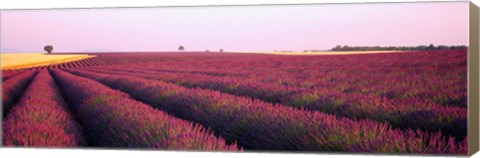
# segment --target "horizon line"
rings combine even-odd
[[[456,46],[463,46],[469,48],[468,44],[447,45],[441,44],[436,45],[434,44],[428,44],[412,45],[408,46],[404,45],[389,45],[385,46],[371,45],[347,45],[339,44],[329,49],[313,49],[291,50],[287,50],[283,49],[266,51],[251,50],[253,51],[247,50],[249,51],[241,50],[236,50],[228,51],[228,49],[223,49],[223,52],[293,52],[314,51],[333,51],[332,49],[336,47],[336,46],[361,47],[379,47],[383,48],[390,47],[395,47],[399,48],[404,47],[412,47],[427,46],[431,45],[436,46],[445,46],[449,47]],[[147,50],[143,51],[133,50],[114,50],[99,48],[91,48],[93,49],[97,49],[100,51],[89,51],[91,50],[83,51],[61,51],[56,53],[78,53],[85,52],[89,53],[106,52],[104,53],[113,52],[180,52],[182,51],[176,50]],[[36,51],[24,51],[13,48],[0,48],[0,53],[41,53],[46,52],[42,50]],[[193,50],[184,50],[183,52],[206,52],[206,50],[209,50],[209,52],[219,52],[220,48],[219,49],[215,49]],[[9,50],[17,50],[19,51],[11,52],[5,51],[1,51],[5,49]]]

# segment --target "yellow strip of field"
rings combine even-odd
[[[74,54],[76,55],[58,54],[54,54],[32,53],[26,53],[6,54],[2,54],[4,53],[0,54],[1,62],[1,69],[3,70],[7,70],[27,68],[33,67],[50,65],[63,63],[73,61],[85,59],[93,57],[95,57],[95,55],[82,55]]]
[[[372,54],[385,53],[389,53],[404,52],[402,51],[390,50],[392,51],[328,51],[310,52],[244,52],[247,53],[252,53],[265,54],[284,55],[341,55],[360,54]],[[242,53],[241,51],[240,53]]]

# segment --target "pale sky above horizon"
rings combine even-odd
[[[421,3],[340,4],[269,6],[241,6],[130,8],[90,9],[27,10],[10,10],[1,12],[0,25],[0,40],[1,52],[43,52],[43,46],[49,44],[54,45],[54,52],[138,51],[176,51],[179,45],[183,45],[187,51],[203,51],[207,49],[214,51],[222,48],[226,51],[262,51],[285,50],[301,51],[308,49],[326,50],[338,45],[363,46],[410,46],[434,44],[439,45],[468,45],[468,2],[425,2]]]

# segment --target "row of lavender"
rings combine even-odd
[[[58,81],[75,114],[84,128],[89,142],[94,146],[115,147],[146,148],[177,149],[194,150],[237,150],[236,144],[226,145],[223,139],[217,138],[211,134],[203,127],[171,116],[164,112],[154,109],[149,106],[130,98],[128,94],[113,90],[97,82],[69,74],[60,70],[53,70],[53,75]]]
[[[4,96],[17,96],[4,98],[2,103],[12,103],[2,108],[7,113],[3,122],[3,144],[10,146],[64,147],[81,146],[123,147],[136,148],[153,148],[183,150],[228,150],[233,151],[242,150],[234,144],[228,146],[223,139],[215,137],[209,130],[201,126],[174,117],[130,98],[127,94],[113,90],[97,82],[79,77],[57,70],[53,71],[55,81],[46,69],[37,73],[37,71],[28,71],[10,78],[2,87]],[[67,104],[61,95],[61,91],[65,92],[69,104]],[[8,91],[12,87],[19,88],[15,91]],[[60,82],[60,87],[57,86],[56,81]],[[28,87],[25,91],[20,87]],[[17,97],[22,94],[17,102]]]
[[[214,130],[219,135],[229,142],[236,142],[245,149],[266,150],[285,150],[318,151],[380,152],[385,153],[467,153],[467,139],[457,142],[452,138],[446,139],[439,133],[434,134],[410,130],[404,131],[392,129],[386,124],[365,120],[354,120],[342,118],[338,118],[334,115],[330,115],[319,112],[306,111],[280,105],[276,106],[265,102],[203,89],[191,89],[159,81],[153,81],[131,76],[104,74],[72,69],[67,69],[71,73],[93,79],[112,87],[129,93],[135,98],[157,108],[165,111],[183,119],[199,123]]]
[[[22,93],[27,87],[30,83],[34,76],[36,75],[37,71],[26,71],[12,76],[8,79],[3,82],[2,83],[2,98],[3,118],[2,116],[3,119],[5,115],[15,103],[22,95]]]
[[[431,132],[436,132],[440,130],[446,135],[452,135],[459,139],[465,138],[467,133],[467,109],[459,107],[451,107],[434,104],[430,104],[418,99],[393,100],[385,97],[376,97],[371,95],[355,93],[354,94],[336,93],[327,88],[322,89],[308,90],[300,88],[283,86],[272,83],[262,83],[245,81],[241,79],[227,76],[219,77],[197,74],[162,72],[134,68],[120,67],[112,68],[96,68],[88,70],[97,72],[129,76],[134,76],[173,83],[192,88],[202,88],[216,90],[226,93],[249,97],[273,103],[278,103],[294,107],[299,107],[311,110],[320,111],[344,117],[362,119],[366,118],[382,122],[386,121],[396,128],[407,129],[417,129],[417,128]]]
[[[17,70],[3,71],[3,69],[1,73],[2,79],[2,81],[5,81],[10,78],[18,74],[19,74],[25,70]]]
[[[12,146],[63,147],[68,147],[85,145],[81,127],[77,124],[69,113],[67,104],[63,99],[55,82],[46,70],[39,72],[25,91],[18,102],[10,111],[3,122],[3,140],[5,145]]]

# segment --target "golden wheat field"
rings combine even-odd
[[[55,64],[84,59],[94,57],[94,55],[81,55],[77,54],[73,55],[59,54],[51,54],[49,55],[41,53],[19,53],[11,54],[5,53],[7,54],[2,54],[0,55],[1,59],[1,69],[4,70],[8,70],[25,68]]]

